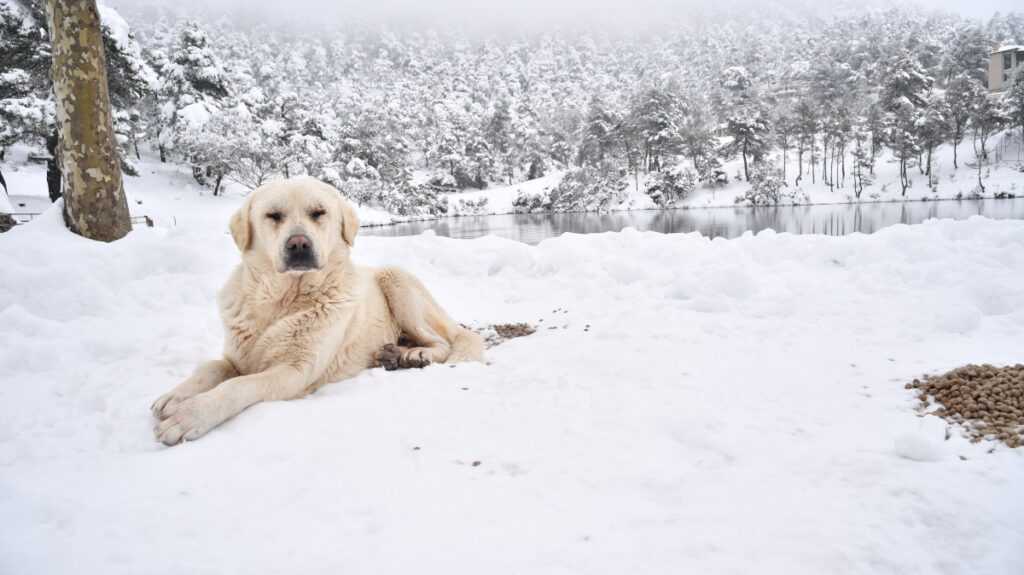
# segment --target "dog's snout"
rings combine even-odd
[[[304,251],[309,250],[312,246],[311,240],[305,235],[298,234],[290,237],[286,243],[286,248],[290,251]]]
[[[282,271],[306,271],[319,268],[318,257],[312,239],[300,230],[295,230],[284,243],[283,249],[281,254],[283,266]]]

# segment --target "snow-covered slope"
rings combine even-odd
[[[938,147],[932,161],[934,186],[928,186],[929,178],[916,166],[909,171],[910,185],[904,195],[901,187],[898,166],[890,150],[885,149],[877,160],[874,172],[858,199],[853,188],[852,171],[844,176],[837,168],[832,187],[822,181],[820,160],[812,176],[808,169],[809,155],[805,154],[803,163],[804,175],[799,185],[795,184],[795,175],[801,170],[794,153],[789,154],[786,166],[787,187],[782,188],[781,205],[822,204],[914,201],[980,197],[1024,196],[1024,146],[1018,129],[1011,129],[1000,133],[987,140],[991,151],[989,162],[983,166],[981,177],[986,189],[983,193],[978,187],[978,174],[976,160],[969,140],[958,146],[958,162],[955,168],[953,146],[948,144]],[[499,185],[483,190],[465,191],[452,195],[449,203],[454,214],[460,201],[477,201],[486,197],[488,201],[481,214],[502,214],[515,212],[512,203],[518,195],[542,193],[558,184],[563,172],[558,172],[547,177],[506,186]],[[689,196],[675,203],[676,207],[694,208],[732,206],[737,205],[736,197],[744,195],[752,185],[742,179],[742,158],[735,158],[722,165],[730,179],[728,184],[713,189],[699,185]],[[644,192],[643,176],[636,178],[631,173],[626,179],[628,186],[625,199],[615,210],[652,209],[658,208]],[[688,160],[680,164],[687,169],[692,166]]]
[[[222,338],[213,296],[239,258],[223,223],[166,224],[175,197],[145,202],[158,225],[106,246],[64,232],[56,210],[0,239],[0,573],[119,573],[844,573],[1019,573],[1024,545],[1024,452],[988,442],[972,444],[933,416],[919,417],[907,380],[970,362],[1021,363],[1024,330],[1024,221],[936,221],[840,238],[767,233],[730,240],[636,232],[558,237],[534,247],[493,237],[462,241],[432,236],[357,239],[354,256],[361,264],[399,264],[418,274],[457,320],[473,325],[524,321],[539,326],[538,332],[489,350],[487,362],[397,372],[369,371],[301,400],[256,405],[196,442],[168,449],[153,440],[149,403],[219,351]]]

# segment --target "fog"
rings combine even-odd
[[[389,0],[99,0],[113,7],[133,9],[156,5],[210,13],[233,14],[259,18],[323,22],[353,20],[410,24],[492,27],[542,28],[568,24],[598,25],[611,28],[670,21],[682,18],[718,20],[755,18],[766,11],[802,13],[814,12],[824,15],[884,8],[894,3],[882,0],[532,0],[518,0],[507,2],[489,2],[485,0],[447,0],[437,1]],[[1004,12],[1020,9],[1017,2],[1010,0],[931,0],[908,3],[925,8],[955,12],[966,16],[987,20],[997,11]]]

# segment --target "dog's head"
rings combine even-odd
[[[359,221],[355,210],[344,200],[336,189],[313,178],[304,177],[273,181],[253,191],[231,219],[230,231],[239,249],[248,257],[268,261],[278,273],[301,273],[322,268],[333,253],[339,250],[346,251],[352,246],[359,227]]]

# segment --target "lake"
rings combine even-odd
[[[608,213],[594,213],[520,214],[454,217],[384,226],[362,228],[361,234],[375,236],[395,236],[416,235],[430,229],[442,236],[469,239],[491,234],[531,244],[566,233],[597,233],[620,230],[629,227],[642,231],[654,231],[664,233],[683,233],[697,231],[706,236],[735,238],[750,230],[755,233],[765,229],[800,234],[844,235],[856,232],[871,233],[894,224],[915,224],[931,218],[966,219],[976,214],[995,219],[1024,219],[1024,198],[1011,199],[961,200],[760,207],[734,207],[628,211]]]

